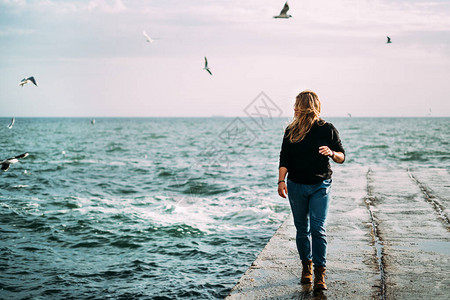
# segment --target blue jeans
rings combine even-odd
[[[312,258],[315,267],[326,266],[326,255],[327,245],[325,224],[327,215],[330,198],[330,193],[332,180],[328,179],[316,184],[300,184],[287,180],[288,196],[297,232],[296,235],[296,241],[297,247],[301,260],[311,260]]]

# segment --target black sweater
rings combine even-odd
[[[290,130],[286,129],[284,136],[280,154],[280,160],[279,167],[286,167],[288,171],[288,179],[294,182],[302,184],[314,184],[331,178],[332,172],[329,161],[329,157],[319,153],[319,146],[327,146],[333,151],[345,153],[337,129],[330,123],[325,123],[320,125],[316,122],[301,142],[291,143],[287,135]]]

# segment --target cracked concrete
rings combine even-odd
[[[229,294],[226,300],[243,299],[450,299],[450,236],[448,226],[424,195],[423,187],[443,208],[445,214],[450,194],[450,176],[448,170],[438,169],[426,169],[404,170],[381,168],[372,169],[368,177],[368,167],[342,166],[335,166],[332,191],[333,198],[330,206],[327,224],[328,251],[327,260],[327,280],[328,290],[316,295],[312,293],[310,285],[300,285],[301,266],[295,244],[295,230],[291,214],[285,221]],[[376,239],[373,228],[373,220],[377,227],[378,242],[382,247],[377,258]],[[369,195],[372,220],[365,201]],[[384,273],[381,277],[380,262]],[[411,173],[417,180],[411,178]]]

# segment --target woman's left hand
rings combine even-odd
[[[334,155],[334,151],[333,151],[327,146],[320,146],[319,149],[319,153],[323,155],[332,157]]]

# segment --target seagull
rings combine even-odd
[[[30,154],[28,153],[23,153],[23,154],[10,158],[7,159],[1,162],[0,161],[1,167],[1,169],[6,172],[9,168],[10,165],[18,162],[19,160],[19,159],[27,157]]]
[[[15,118],[13,117],[11,120],[11,122],[8,126],[8,127],[10,130],[13,126],[15,122]]]
[[[287,19],[292,17],[292,16],[287,14],[288,10],[289,10],[289,6],[287,0],[283,8],[278,16],[274,16],[273,18],[282,18]]]
[[[212,74],[208,66],[208,62],[206,56],[205,58],[205,67],[203,69],[207,71],[211,76]]]
[[[160,39],[158,38],[154,38],[152,39],[145,31],[144,29],[143,34],[146,38],[146,41],[150,43],[153,43],[154,41]]]
[[[352,115],[351,113],[347,113],[348,117],[350,117],[351,119]]]
[[[392,43],[391,40],[391,39],[388,35],[387,37],[387,43]]]
[[[150,43],[152,43],[155,41],[149,36],[148,35],[145,31],[143,31],[143,35],[146,37],[146,41]]]
[[[18,84],[23,87],[24,84],[28,83],[28,81],[31,81],[34,85],[38,86],[38,85],[34,77],[32,75],[31,77],[22,79],[20,83]]]
[[[92,119],[91,122],[92,125],[95,125],[95,119]]]

